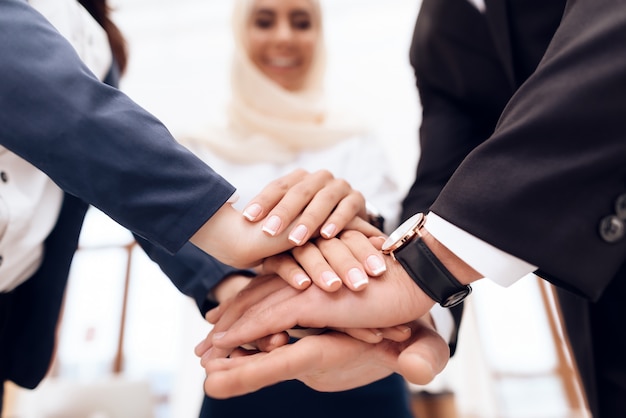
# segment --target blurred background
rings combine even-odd
[[[100,213],[90,209],[71,274],[55,362],[48,378],[35,392],[9,388],[8,417],[70,417],[57,412],[71,404],[76,417],[124,417],[191,418],[197,416],[202,398],[203,371],[192,349],[210,331],[193,302],[180,294],[134,243],[130,234]],[[427,387],[413,387],[416,394],[452,394],[453,408],[432,417],[489,417],[550,418],[584,416],[578,405],[557,323],[550,320],[549,290],[541,288],[534,277],[528,277],[506,290],[487,283],[478,283],[467,305],[458,351],[445,372]],[[231,2],[220,0],[113,0],[114,18],[129,42],[130,64],[120,88],[163,121],[177,137],[222,118],[227,95],[231,43],[230,24]],[[327,86],[330,98],[368,121],[394,163],[395,175],[405,191],[410,186],[419,152],[416,141],[421,112],[408,57],[409,45],[420,2],[416,0],[322,0],[329,60]]]

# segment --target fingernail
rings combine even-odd
[[[257,217],[261,214],[262,210],[261,206],[257,203],[253,203],[244,210],[243,214],[249,221],[253,221],[257,219]]]
[[[281,220],[278,216],[274,215],[273,214],[264,224],[262,230],[272,236],[276,235],[277,232],[281,225]]]
[[[198,344],[196,346],[194,349],[195,354],[196,353],[201,350],[203,349],[206,343],[205,339]]]
[[[213,351],[213,347],[210,348],[202,354],[202,357],[199,357],[203,360],[204,360],[208,359]]]
[[[341,282],[341,280],[335,273],[330,271],[327,271],[322,273],[322,279],[327,286],[330,287],[336,283],[337,282]]]
[[[326,238],[330,238],[335,232],[337,228],[335,224],[329,224],[325,226],[324,227],[320,232],[322,236]]]
[[[213,347],[212,347],[206,351],[201,357],[201,364],[205,365],[204,364],[204,362],[206,362],[209,358],[213,350]]]
[[[381,274],[386,271],[386,265],[384,261],[381,256],[375,255],[370,255],[366,260],[367,265],[374,275],[378,275]]]
[[[220,333],[215,333],[213,336],[213,340],[217,340],[223,338],[226,334],[226,332],[218,332]]]
[[[409,333],[411,332],[411,328],[409,326],[405,325],[400,325],[395,327],[397,328],[396,329],[403,333]]]
[[[272,336],[269,341],[269,345],[272,347],[277,347],[282,342],[282,338],[281,335],[276,334]]]
[[[310,283],[312,281],[311,280],[307,275],[300,273],[299,273],[295,275],[295,280],[298,285],[298,286],[302,286],[306,283]]]
[[[353,268],[348,271],[348,278],[352,284],[355,289],[357,289],[367,284],[368,283],[368,279],[366,275],[359,269],[357,268]]]
[[[292,230],[290,234],[288,239],[292,242],[297,245],[300,245],[303,241],[308,231],[307,227],[304,225],[298,225],[297,227]]]

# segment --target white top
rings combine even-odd
[[[390,165],[380,144],[374,138],[367,136],[355,136],[322,150],[302,152],[290,161],[282,163],[269,162],[239,163],[226,160],[217,156],[205,146],[200,143],[192,143],[187,145],[192,151],[237,188],[237,193],[240,197],[234,207],[241,209],[270,182],[295,170],[301,168],[311,172],[326,169],[336,177],[347,180],[353,188],[360,191],[365,197],[386,219],[385,229],[389,232],[397,227],[402,196],[390,172]]]
[[[45,174],[5,148],[0,146],[0,292],[10,291],[30,277],[39,267],[43,258],[43,243],[55,225],[61,208],[64,193]],[[112,62],[108,40],[104,31],[82,6],[75,0],[32,0],[28,2],[50,20],[55,26],[72,44],[81,58],[94,73],[103,80]]]

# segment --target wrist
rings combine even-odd
[[[424,214],[418,213],[403,222],[389,237],[383,245],[382,252],[393,256],[425,294],[445,308],[452,307],[462,302],[471,292],[471,287],[466,283],[461,283],[448,269],[431,250],[424,240],[423,228],[426,221]],[[439,253],[453,269],[458,274],[462,274],[467,280],[465,265],[459,266],[456,262],[460,260],[444,247],[438,245],[434,237],[432,237],[431,245],[436,247]]]
[[[232,274],[227,276],[214,287],[213,292],[213,296],[218,303],[221,303],[233,297],[249,284],[252,279],[252,277],[238,273],[236,274]]]
[[[441,243],[423,227],[421,231],[423,242],[431,251],[446,269],[462,284],[469,284],[482,278],[480,274],[470,266],[467,264]]]
[[[202,225],[190,239],[192,243],[207,253],[215,257],[219,260],[227,264],[232,264],[230,259],[226,259],[223,248],[229,248],[233,247],[233,243],[229,242],[229,238],[237,235],[235,231],[236,223],[239,221],[237,212],[229,203],[225,203]]]

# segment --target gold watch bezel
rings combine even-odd
[[[425,224],[426,218],[423,213],[417,213],[406,220],[390,234],[383,244],[382,249],[383,254],[391,255],[405,245],[421,235],[419,231]]]

